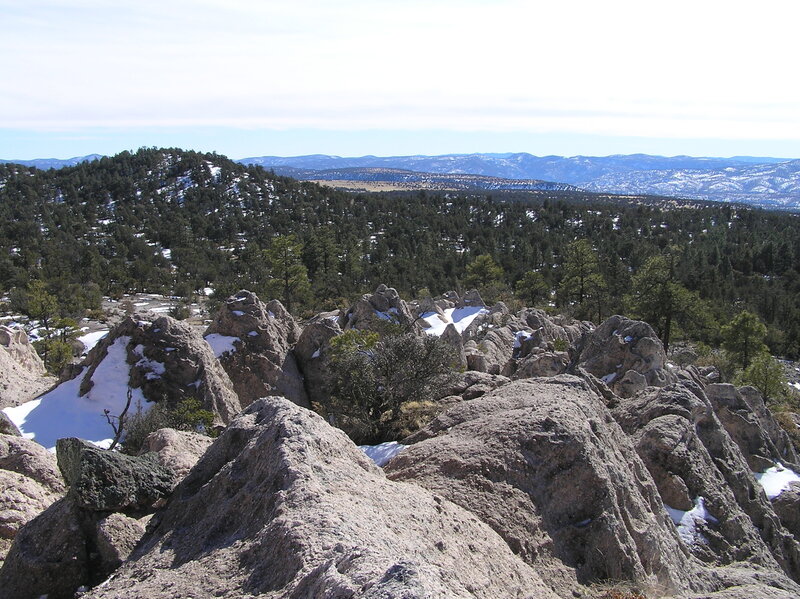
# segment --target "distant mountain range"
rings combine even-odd
[[[92,161],[102,158],[104,156],[97,154],[92,154],[84,156],[62,159],[48,158],[50,159],[16,160],[0,159],[0,163],[5,164],[9,163],[20,164],[25,166],[34,167],[42,170],[57,169],[76,165],[83,162]]]
[[[282,175],[304,180],[330,181],[341,187],[380,190],[380,186],[364,186],[355,183],[380,182],[384,188],[475,190],[570,190],[576,188],[599,192],[640,195],[647,194],[727,202],[741,202],[775,209],[800,210],[800,161],[779,158],[738,156],[729,158],[710,158],[683,156],[666,157],[638,154],[601,157],[579,156],[570,157],[550,156],[539,157],[524,153],[485,153],[481,154],[456,154],[436,156],[344,157],[317,154],[293,157],[264,156],[240,159],[239,163],[258,165]],[[64,160],[46,159],[23,161],[19,163],[43,169],[74,165],[82,161],[98,159],[98,154]]]

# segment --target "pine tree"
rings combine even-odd
[[[606,283],[601,273],[597,254],[588,240],[582,239],[573,242],[567,246],[565,259],[563,265],[563,277],[558,290],[560,302],[573,307],[577,316],[589,318],[595,317],[599,322],[603,317]]]
[[[742,311],[727,325],[722,328],[721,333],[723,340],[722,346],[743,369],[747,369],[754,358],[760,354],[769,353],[764,342],[767,334],[767,327],[754,313],[747,311]]]
[[[275,237],[269,248],[263,252],[270,272],[270,278],[267,284],[267,288],[270,295],[280,298],[287,310],[291,312],[293,308],[307,300],[310,292],[310,284],[306,268],[302,262],[302,246],[293,235]]]

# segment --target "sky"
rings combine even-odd
[[[287,156],[318,153],[346,156],[503,152],[528,152],[538,155],[602,155],[639,152],[664,155],[800,157],[800,79],[796,75],[796,25],[800,20],[800,2],[780,0],[765,3],[707,0],[660,2],[627,1],[445,0],[115,0],[27,1],[0,0],[0,55],[4,57],[0,89],[0,159],[63,158],[157,146],[213,151],[235,158],[268,155]]]

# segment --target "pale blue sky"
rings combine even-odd
[[[554,3],[516,0],[308,0],[247,2],[243,0],[74,0],[70,2],[0,0],[0,52],[5,60],[0,86],[0,158],[68,157],[96,152],[106,154],[146,146],[174,146],[222,153],[232,157],[318,153],[346,155],[425,154],[522,151],[560,155],[634,153],[800,157],[800,83],[794,75],[795,31],[800,9],[795,1],[776,0],[758,9],[753,3],[676,0],[667,4],[620,0]]]

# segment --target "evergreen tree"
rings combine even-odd
[[[264,253],[271,277],[267,284],[268,293],[272,296],[280,298],[287,310],[290,311],[307,300],[310,292],[310,285],[306,268],[302,262],[302,245],[298,243],[294,235],[274,237],[270,246]]]
[[[677,322],[695,331],[701,330],[708,322],[708,309],[699,297],[687,289],[677,281],[675,270],[675,254],[666,255],[657,255],[650,258],[632,279],[632,292],[628,298],[627,302],[633,315],[649,323],[656,331],[664,346],[666,352],[669,348],[674,326]]]
[[[563,276],[558,291],[560,304],[571,306],[578,317],[594,318],[598,321],[603,319],[605,293],[607,286],[601,273],[598,257],[590,242],[586,239],[580,239],[569,244],[566,249],[565,259],[563,265]]]
[[[480,290],[485,290],[500,285],[503,281],[504,275],[504,271],[502,267],[498,265],[492,256],[488,254],[483,254],[476,257],[466,268],[465,285],[476,288]]]
[[[752,360],[758,355],[768,353],[768,349],[764,342],[767,334],[767,327],[756,315],[748,311],[742,311],[727,325],[721,328],[721,334],[723,341],[722,346],[741,367],[746,370],[750,365]]]
[[[550,288],[541,272],[527,271],[517,283],[515,287],[515,292],[518,297],[530,307],[534,307],[539,302],[549,297],[550,292]]]
[[[776,400],[786,393],[787,380],[782,365],[767,353],[761,353],[753,359],[748,367],[737,375],[735,382],[736,386],[750,385],[758,389],[765,401]]]

